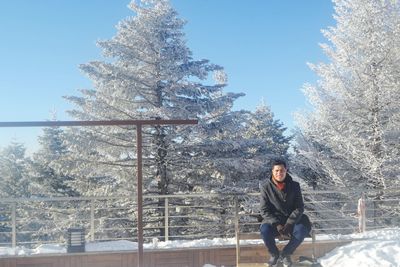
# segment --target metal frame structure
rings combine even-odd
[[[4,128],[19,127],[50,127],[81,126],[85,127],[90,126],[111,126],[132,125],[136,126],[137,136],[136,135],[137,169],[137,196],[138,214],[137,218],[138,222],[137,226],[138,240],[138,267],[143,267],[144,262],[143,249],[143,203],[142,180],[143,180],[142,173],[142,127],[150,125],[184,125],[197,124],[198,120],[168,120],[156,119],[154,120],[111,120],[89,121],[41,121],[19,122],[0,122],[0,127]]]

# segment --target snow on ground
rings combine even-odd
[[[144,243],[144,249],[161,249],[184,248],[207,247],[214,247],[232,245],[233,247],[236,243],[235,238],[216,238],[212,239],[203,239],[188,241],[167,241],[163,242],[153,239],[152,243]],[[65,245],[53,244],[42,244],[34,249],[18,246],[14,249],[9,247],[0,247],[0,256],[13,255],[22,256],[40,254],[60,254],[67,253]],[[116,251],[137,250],[138,246],[137,242],[133,242],[124,240],[117,240],[119,241],[95,242],[87,242],[85,245],[85,251],[89,252],[110,251]],[[262,242],[261,240],[248,240],[246,244],[258,244]]]
[[[322,266],[327,267],[333,266],[350,267],[358,266],[367,267],[391,267],[400,266],[400,228],[394,229],[385,229],[372,231],[368,231],[364,233],[349,235],[353,238],[368,238],[368,240],[356,241],[344,246],[335,249],[323,257],[318,260]]]
[[[325,235],[317,236],[318,240],[335,239],[363,238],[365,240],[356,241],[335,249],[323,257],[318,260],[322,266],[327,267],[339,266],[344,267],[352,267],[356,266],[369,267],[391,267],[400,266],[400,228],[394,228],[390,229],[385,229],[370,231],[364,233],[347,235]],[[232,245],[236,242],[234,238],[217,238],[213,239],[203,239],[191,241],[173,241],[161,242],[154,238],[153,243],[144,244],[144,249],[165,249],[195,247],[212,247]],[[66,249],[64,245],[52,244],[43,244],[34,249],[30,249],[22,247],[18,247],[14,249],[7,247],[0,247],[0,256],[15,255],[23,255],[46,254],[52,253],[61,254],[66,253]],[[90,252],[101,251],[114,251],[133,250],[137,249],[137,243],[128,241],[120,240],[121,241],[100,242],[86,243],[86,251]],[[249,240],[248,243],[260,243],[260,240]],[[211,264],[207,264],[202,267],[217,267]]]

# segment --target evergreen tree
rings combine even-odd
[[[201,192],[243,186],[243,180],[246,185],[258,185],[259,169],[263,166],[268,149],[265,141],[257,138],[245,139],[243,135],[249,115],[248,111],[232,111],[233,102],[244,94],[223,92],[227,79],[222,67],[211,63],[207,60],[193,60],[191,52],[185,43],[183,31],[184,23],[167,1],[131,1],[130,8],[137,14],[118,23],[116,36],[109,40],[98,42],[107,61],[96,61],[81,65],[82,70],[93,81],[94,89],[81,90],[81,96],[65,97],[77,107],[69,113],[78,120],[143,119],[199,119],[199,126],[163,126],[143,127],[144,151],[144,189],[146,193],[167,194],[182,192]],[[136,165],[135,146],[135,131],[133,127],[119,126],[121,127],[102,127],[70,128],[65,136],[70,152],[69,161],[63,163],[75,178],[73,185],[82,195],[130,194],[136,185],[135,172]],[[207,85],[212,74],[215,82]],[[157,205],[164,207],[164,201],[158,201]]]
[[[285,131],[287,130],[279,120],[274,119],[274,115],[270,108],[263,103],[257,107],[255,112],[252,115],[247,125],[247,130],[245,136],[247,138],[259,139],[263,139],[269,149],[268,153],[272,153],[276,156],[280,156],[287,157],[290,142],[292,138],[291,136],[285,136]]]
[[[61,165],[62,159],[67,157],[68,151],[64,143],[64,131],[59,127],[43,128],[43,133],[38,137],[39,149],[32,155],[31,174],[35,186],[34,190],[35,196],[46,197],[69,197],[78,196],[78,193],[68,184],[74,179],[71,176],[64,174],[66,166]],[[67,228],[73,226],[78,220],[82,213],[90,214],[90,211],[79,211],[84,209],[89,205],[82,205],[82,202],[66,201],[47,201],[41,202],[37,201],[30,204],[35,207],[34,220],[31,221],[37,222],[31,226],[35,232],[29,238],[32,240],[44,241],[51,240],[56,240],[63,241],[65,237],[64,234]]]
[[[69,176],[65,175],[61,172],[62,168],[59,164],[61,158],[65,157],[68,152],[65,145],[63,143],[63,132],[61,128],[57,127],[43,128],[43,134],[37,138],[40,146],[38,151],[33,154],[32,171],[35,181],[40,186],[34,191],[38,194],[47,196],[51,195],[56,196],[75,196],[78,194],[67,184],[73,179]]]
[[[0,150],[0,197],[5,198],[31,197],[32,193],[30,184],[29,169],[30,159],[25,155],[26,149],[24,145],[17,142],[13,141],[6,147]]]
[[[174,179],[174,191],[186,191],[191,182],[183,179],[188,179],[187,174],[191,172],[187,166],[193,165],[194,154],[189,154],[185,148],[193,147],[202,141],[201,135],[219,131],[213,127],[220,118],[228,114],[234,100],[242,94],[222,94],[223,84],[206,85],[201,82],[208,78],[209,73],[222,71],[222,67],[210,63],[206,60],[192,60],[190,50],[186,47],[182,30],[184,23],[166,1],[144,1],[137,3],[133,0],[130,7],[137,15],[122,21],[118,26],[117,35],[110,40],[98,42],[105,56],[113,59],[108,62],[91,62],[80,67],[92,79],[95,89],[81,91],[82,97],[66,97],[78,107],[69,113],[77,119],[86,120],[113,119],[148,119],[152,118],[173,119],[200,119],[199,127],[170,127],[160,126],[144,128],[145,186],[146,191],[168,194]],[[131,192],[134,180],[135,156],[134,152],[135,130],[131,127],[94,127],[82,129],[73,129],[70,133],[70,147],[78,158],[76,171],[96,184],[99,192]],[[89,187],[85,178],[78,186],[82,192],[95,193]],[[96,163],[96,168],[85,168],[90,164]]]
[[[293,171],[301,176],[303,181],[307,183],[309,187],[315,189],[320,188],[318,189],[328,188],[336,185],[335,183],[324,170],[321,166],[323,161],[327,160],[327,158],[333,158],[332,153],[329,153],[329,149],[325,146],[318,143],[315,140],[305,136],[299,129],[296,129],[294,135],[295,139],[294,156],[292,159]],[[322,158],[321,151],[323,151],[324,160]],[[320,157],[316,157],[317,154]]]
[[[335,0],[335,18],[338,24],[323,32],[325,36],[331,43],[321,46],[331,62],[311,66],[320,78],[317,85],[304,85],[304,92],[315,110],[300,117],[298,121],[301,132],[297,149],[299,156],[316,172],[324,173],[331,183],[342,186],[351,184],[353,188],[366,188],[385,189],[399,184],[399,174],[396,168],[399,162],[400,145],[398,141],[400,134],[399,100],[400,67],[398,63],[400,58],[400,6],[396,1],[384,0]]]
[[[8,146],[0,150],[0,198],[28,198],[33,196],[35,185],[32,183],[29,170],[31,161],[29,157],[26,156],[26,147],[21,143],[12,141]],[[36,210],[32,207],[32,203],[24,202],[19,202],[16,206],[17,222],[17,226],[20,231],[32,231],[32,229],[36,227],[36,222],[31,218],[36,218],[34,215]],[[5,208],[2,215],[2,220],[11,222],[11,203],[4,203]],[[28,233],[24,233],[19,236],[19,240],[24,241],[31,241],[31,235]],[[6,232],[10,232],[11,228],[9,223],[4,224],[0,224],[0,227]],[[11,242],[11,236],[5,236],[0,237],[3,242]]]

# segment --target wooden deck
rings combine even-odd
[[[136,251],[120,251],[118,252],[94,252],[80,253],[36,255],[24,256],[0,256],[0,267],[137,267],[137,256]],[[206,264],[211,264],[217,266],[232,267],[236,265],[236,251],[235,246],[229,246],[225,247],[195,248],[154,250],[145,250],[144,255],[144,267],[202,267]],[[268,258],[267,252],[263,245],[243,245],[241,249],[241,262],[240,267],[263,267]],[[331,242],[319,243],[316,249],[316,254],[318,258],[338,246],[345,244],[345,242]],[[299,255],[312,256],[312,247],[310,243],[304,243],[296,250],[296,254],[292,256],[295,260]]]
[[[78,253],[37,255],[23,256],[14,256],[0,257],[0,267],[137,267],[137,251],[121,251],[119,252],[96,252]],[[181,249],[153,250],[144,252],[144,267],[203,267],[206,263],[220,266],[231,267],[235,266],[235,249],[233,245],[230,247],[221,247],[194,249]]]
[[[265,263],[269,257],[268,253],[263,245],[242,245],[240,251],[240,263],[237,267],[248,267],[252,266],[256,267],[266,266],[262,264]],[[315,254],[316,258],[320,258],[337,247],[350,243],[351,243],[351,240],[329,240],[325,241],[317,241],[315,248]],[[311,242],[303,242],[300,247],[297,248],[291,259],[296,260],[301,256],[306,256],[311,258],[313,254],[313,247]],[[282,249],[283,244],[277,244],[278,248]]]

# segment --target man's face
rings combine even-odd
[[[284,165],[274,165],[272,169],[272,175],[273,179],[279,182],[283,182],[285,179],[287,171]]]

